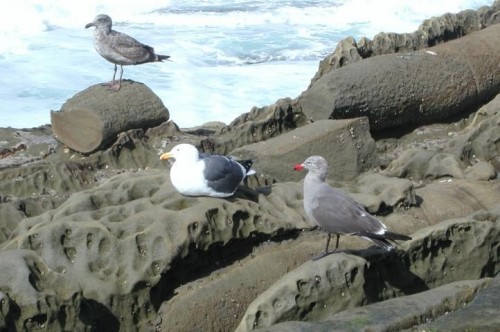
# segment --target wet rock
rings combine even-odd
[[[0,170],[16,167],[40,160],[44,159],[51,154],[54,153],[58,143],[52,136],[52,131],[49,125],[36,128],[26,129],[3,128],[0,132]]]
[[[60,111],[51,113],[51,121],[55,138],[73,150],[84,153],[89,153],[99,149],[106,148],[115,141],[118,134],[131,129],[145,129],[156,126],[168,120],[170,114],[162,102],[148,87],[140,83],[129,81],[125,81],[120,90],[115,92],[100,84],[90,87],[71,98],[62,106]]]
[[[473,110],[483,105],[485,100],[493,98],[500,89],[500,73],[500,69],[497,65],[500,61],[499,40],[500,25],[493,25],[485,29],[427,50],[401,54],[387,54],[363,60],[330,72],[316,82],[297,99],[305,115],[315,120],[332,118],[336,119],[366,116],[370,119],[370,128],[375,131],[390,128],[406,128],[446,119],[464,112]]]

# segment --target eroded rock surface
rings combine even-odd
[[[151,320],[154,314],[153,307],[163,294],[152,294],[151,288],[161,282],[162,275],[166,273],[176,260],[186,259],[200,268],[200,264],[191,260],[200,255],[206,260],[220,260],[220,257],[210,257],[213,248],[247,238],[269,238],[293,229],[308,227],[301,215],[292,208],[300,206],[300,195],[286,186],[274,186],[268,197],[260,194],[257,201],[242,199],[233,202],[210,198],[186,198],[179,195],[167,182],[167,172],[152,170],[133,174],[123,174],[114,177],[101,186],[74,194],[58,208],[33,218],[24,219],[3,245],[1,254],[11,255],[18,250],[26,250],[32,259],[10,264],[28,271],[17,278],[4,280],[3,286],[9,288],[9,298],[20,306],[24,314],[16,323],[18,328],[34,317],[24,310],[24,306],[41,307],[39,315],[43,314],[48,319],[40,324],[51,326],[74,324],[78,326],[97,323],[66,316],[64,321],[51,321],[48,317],[61,315],[62,306],[44,307],[39,304],[47,301],[49,295],[37,288],[37,284],[54,286],[56,303],[61,303],[78,295],[85,301],[94,301],[104,307],[97,307],[88,315],[98,317],[108,310],[117,320],[114,327],[134,325]],[[26,286],[38,295],[22,302]],[[38,281],[36,285],[29,281],[34,278]],[[66,296],[59,296],[57,292],[63,292]],[[173,287],[166,283],[161,287]],[[185,268],[190,268],[187,262]]]
[[[480,107],[484,104],[484,100],[489,100],[496,96],[500,87],[500,67],[493,65],[500,62],[500,25],[496,24],[485,29],[446,43],[435,46],[425,50],[401,54],[386,54],[356,62],[325,74],[297,99],[304,113],[314,120],[348,118],[363,116],[369,117],[371,130],[381,130],[400,126],[408,127],[440,121]]]
[[[382,122],[387,131],[372,131],[363,118],[345,120],[311,119],[297,99],[284,98],[273,104],[241,115],[230,124],[212,123],[180,130],[171,120],[157,126],[120,131],[108,145],[91,154],[81,154],[54,141],[52,128],[0,129],[0,330],[83,330],[234,331],[240,323],[250,329],[269,325],[269,330],[285,327],[287,331],[334,326],[336,320],[346,324],[335,328],[411,328],[429,318],[439,329],[455,319],[461,325],[469,313],[478,317],[472,327],[490,328],[480,322],[482,313],[495,323],[497,288],[489,278],[498,275],[498,203],[500,199],[499,96],[475,113],[469,107],[451,123],[438,123],[427,113],[421,116],[429,124],[415,129],[400,125],[407,115],[390,113]],[[392,255],[370,247],[370,242],[356,237],[341,237],[340,247],[343,252],[318,261],[310,260],[324,249],[326,234],[313,226],[302,211],[302,176],[292,171],[293,165],[313,153],[327,156],[331,164],[328,182],[356,199],[395,232],[413,236],[414,240],[400,245],[400,250]],[[375,50],[410,51],[439,28],[444,33],[431,36],[444,52],[414,56],[458,55],[486,60],[478,67],[463,65],[455,83],[474,77],[466,90],[481,103],[499,92],[496,80],[484,75],[498,70],[497,58],[482,51],[499,36],[471,43],[486,42],[464,50],[457,44],[439,44],[449,37],[457,37],[496,21],[499,16],[494,6],[424,22],[425,29],[415,35],[380,34],[374,42],[362,38],[356,47],[354,39],[340,43],[346,64],[348,55],[364,57]],[[229,199],[181,197],[169,184],[168,163],[160,161],[157,156],[184,141],[195,145],[203,151],[231,154],[241,158],[254,157],[256,174]],[[445,110],[457,106],[456,99],[449,98],[448,80],[440,95],[426,94],[443,100]],[[424,70],[440,73],[460,61],[442,59]],[[451,310],[471,301],[470,312],[439,318],[443,310]],[[365,97],[380,102],[379,85],[373,83]],[[384,312],[397,306],[402,313],[388,321]],[[397,94],[401,86],[392,80],[387,95]],[[426,75],[412,76],[417,84],[428,84]],[[402,109],[409,100],[401,98],[395,101]],[[393,61],[384,75],[392,79]],[[395,62],[416,60],[397,58]]]
[[[373,40],[363,36],[357,43],[352,37],[348,37],[340,41],[333,53],[320,62],[318,71],[311,81],[311,85],[325,74],[333,70],[369,57],[383,54],[396,53],[402,53],[419,50],[462,37],[471,33],[500,22],[500,2],[497,0],[490,6],[486,6],[482,7],[476,11],[470,10],[465,10],[455,14],[449,13],[436,17],[425,20],[415,32],[398,34],[382,32],[374,36]]]
[[[284,276],[264,292],[251,304],[236,331],[248,331],[270,326],[283,321],[317,321],[332,320],[332,325],[325,324],[331,328],[336,326],[336,313],[354,307],[395,297],[424,291],[460,280],[477,279],[494,276],[499,272],[500,266],[498,260],[500,228],[500,215],[495,213],[479,212],[467,218],[446,221],[432,227],[421,229],[412,235],[413,239],[400,245],[401,250],[395,253],[388,253],[378,249],[352,255],[346,253],[330,255],[320,260],[308,262]],[[411,328],[415,322],[410,321],[397,328]],[[422,315],[416,323],[423,323],[426,317]],[[354,317],[348,313],[343,317]],[[313,328],[299,331],[313,331]]]

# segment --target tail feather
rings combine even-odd
[[[238,160],[237,162],[241,165],[242,165],[246,172],[246,175],[251,175],[255,173],[255,171],[250,169],[253,163],[253,161],[249,159],[250,160]]]
[[[395,249],[395,247],[393,244],[388,241],[384,239],[372,238],[366,237],[366,238],[374,243],[378,246],[383,248],[388,251],[391,251]]]
[[[387,239],[394,240],[400,240],[404,241],[411,240],[412,238],[408,236],[401,234],[400,234],[387,231],[382,235]]]
[[[382,234],[371,233],[365,232],[367,233],[360,233],[359,235],[373,242],[377,245],[389,251],[395,250],[395,246],[387,240],[393,240],[391,241],[399,240],[404,241],[413,239],[411,237],[404,235],[387,231]]]
[[[171,57],[167,55],[156,55],[157,59],[157,61],[161,61],[160,62],[164,60],[167,60]]]

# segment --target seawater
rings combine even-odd
[[[28,128],[50,123],[50,110],[58,110],[68,98],[91,85],[109,81],[113,73],[113,65],[99,56],[94,50],[91,29],[84,29],[85,24],[92,21],[97,14],[106,13],[112,17],[115,29],[130,35],[142,42],[154,47],[157,53],[171,55],[172,62],[148,64],[124,67],[124,78],[145,83],[161,98],[170,112],[171,119],[182,127],[200,125],[209,121],[229,122],[252,107],[268,105],[283,97],[295,97],[305,90],[318,68],[319,61],[334,50],[338,40],[350,35],[357,39],[363,36],[371,38],[379,32],[413,32],[425,18],[493,4],[493,0],[449,0],[439,1],[387,0],[383,1],[361,0],[318,1],[312,0],[235,1],[217,0],[198,1],[132,0],[108,1],[97,0],[74,2],[55,0],[25,0],[12,3],[0,13],[0,127]]]

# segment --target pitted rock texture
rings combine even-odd
[[[369,57],[383,54],[396,53],[401,53],[419,50],[437,45],[444,42],[465,36],[473,32],[478,31],[493,24],[500,23],[500,1],[496,0],[491,6],[485,6],[480,8],[476,11],[470,10],[465,10],[455,14],[448,13],[443,15],[425,20],[415,32],[399,34],[382,32],[378,34],[371,41],[368,37],[363,37],[357,42],[352,37],[348,37],[340,41],[333,53],[329,55],[320,62],[318,71],[311,81],[311,85],[325,74],[333,70]]]
[[[412,295],[403,296],[356,308],[343,311],[335,314],[325,321],[311,322],[304,322],[294,321],[279,323],[270,327],[259,329],[258,332],[321,332],[336,331],[340,332],[361,331],[371,331],[375,332],[390,331],[400,331],[419,324],[425,320],[430,320],[461,308],[473,299],[478,292],[488,292],[487,288],[491,281],[490,277],[477,280],[468,280],[454,282]],[[419,331],[414,329],[410,330]]]
[[[333,254],[316,261],[311,261],[285,275],[256,299],[249,307],[236,331],[251,331],[285,321],[315,321],[329,319],[335,320],[333,314],[351,308],[395,297],[424,291],[459,280],[476,279],[495,276],[500,270],[500,263],[498,256],[500,245],[497,240],[500,235],[500,214],[482,211],[465,218],[446,221],[432,227],[421,229],[412,235],[413,239],[400,245],[401,251],[389,253],[379,249],[350,255],[346,253]]]
[[[20,262],[10,264],[12,273],[18,268],[22,270],[17,278],[5,278],[2,290],[7,289],[10,299],[19,305],[23,314],[15,323],[18,328],[34,317],[31,310],[24,311],[24,305],[35,308],[52,296],[58,305],[43,308],[37,315],[43,314],[47,319],[41,323],[48,327],[57,327],[63,325],[87,326],[100,323],[99,315],[112,315],[116,320],[115,328],[121,325],[138,324],[152,318],[154,311],[150,291],[175,261],[200,252],[210,252],[215,247],[224,247],[230,242],[253,237],[257,240],[278,235],[287,231],[308,226],[301,215],[295,211],[301,204],[298,186],[275,185],[267,196],[259,195],[250,199],[237,199],[230,201],[211,198],[185,198],[176,193],[167,180],[167,173],[156,170],[117,175],[101,186],[74,194],[58,208],[32,218],[24,219],[2,246],[3,261],[21,251],[32,257],[28,261],[21,255],[15,256]],[[60,322],[48,318],[61,315],[64,301],[74,300],[75,295],[98,304],[89,315],[97,320],[88,322],[76,316],[66,317],[68,321]],[[37,296],[26,297],[26,287]],[[46,293],[42,289],[54,289],[54,293]]]
[[[469,117],[468,121],[463,124],[463,128],[455,132],[447,132],[452,135],[448,139],[432,140],[438,144],[424,146],[408,147],[389,163],[383,174],[390,176],[409,178],[416,180],[424,180],[435,179],[443,177],[466,178],[484,181],[494,179],[500,169],[500,96],[498,96]]]
[[[307,123],[307,119],[299,107],[297,106],[296,101],[289,98],[284,98],[271,105],[259,108],[255,107],[249,112],[239,116],[228,125],[221,128],[215,137],[209,137],[201,141],[201,147],[203,151],[211,153],[226,154],[239,147],[250,144],[266,140],[288,132]]]

